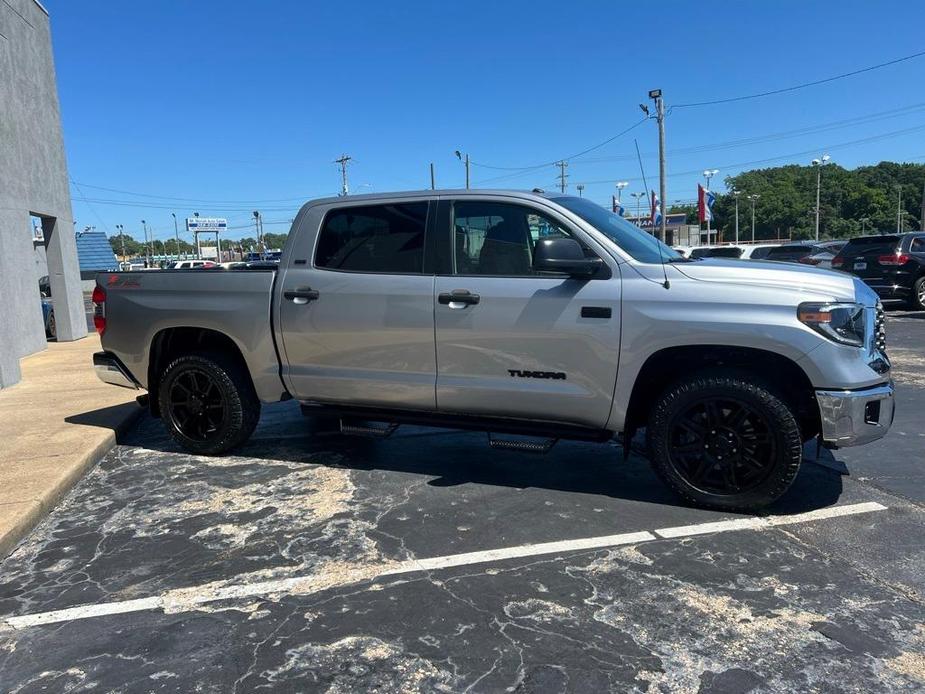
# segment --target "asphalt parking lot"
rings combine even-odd
[[[178,451],[157,422],[147,417],[0,567],[0,684],[3,691],[466,691],[899,691],[925,688],[925,435],[925,313],[890,313],[888,331],[899,408],[892,433],[880,442],[805,464],[793,488],[765,519],[684,507],[659,483],[639,454],[624,463],[619,445],[560,443],[546,456],[488,450],[484,435],[403,427],[389,440],[348,439],[302,417],[292,402],[267,408],[253,440],[231,458],[203,458]]]

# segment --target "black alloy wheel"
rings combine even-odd
[[[171,421],[184,436],[194,441],[206,442],[219,431],[227,416],[227,403],[217,382],[210,374],[201,369],[189,368],[177,375],[170,385],[168,415]]]
[[[169,435],[186,450],[200,455],[216,455],[228,452],[246,441],[258,423],[261,408],[248,372],[242,361],[224,353],[202,352],[182,355],[176,358],[165,368],[157,385],[157,395],[160,411]]]
[[[764,415],[740,400],[718,397],[700,399],[677,414],[670,424],[669,458],[673,467],[693,486],[707,493],[734,494],[751,491],[762,484],[773,469],[776,451],[769,421]]]
[[[755,374],[730,369],[712,371],[682,379],[669,386],[656,400],[650,412],[646,433],[652,467],[664,482],[687,501],[702,506],[727,510],[755,510],[768,505],[784,494],[795,478],[802,461],[802,436],[800,427],[787,400],[778,394]]]

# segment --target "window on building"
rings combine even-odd
[[[315,267],[356,272],[415,274],[422,272],[427,209],[427,202],[363,206],[335,210],[326,217],[320,235],[315,258]]]

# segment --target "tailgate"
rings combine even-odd
[[[865,280],[877,283],[877,280],[882,280],[888,270],[893,269],[882,265],[878,262],[880,256],[893,254],[898,244],[898,238],[894,236],[885,236],[881,238],[867,238],[851,240],[839,254],[845,260],[840,269],[852,273]]]

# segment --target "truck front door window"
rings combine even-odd
[[[416,274],[422,273],[427,202],[410,203],[344,208],[331,212],[327,217],[321,230],[315,258],[315,266],[319,268],[358,272]]]
[[[472,201],[459,201],[454,206],[455,272],[460,275],[527,276],[535,274],[532,268],[533,251],[538,240],[547,238],[570,237],[569,233],[559,225],[542,215],[523,206],[492,202]]]

